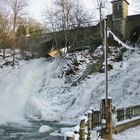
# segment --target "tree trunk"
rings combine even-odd
[[[3,53],[3,59],[5,59],[5,46],[4,44]]]

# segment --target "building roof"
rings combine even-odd
[[[127,19],[138,18],[140,19],[140,14],[134,14],[136,15],[132,15],[126,16],[129,18]]]
[[[112,1],[110,2],[112,3],[120,1],[123,1],[121,0],[114,0]],[[129,4],[127,0],[122,0],[125,1],[129,6]]]

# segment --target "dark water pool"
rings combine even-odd
[[[4,125],[1,125],[0,128],[0,140],[61,140],[65,139],[61,136],[54,136],[50,135],[50,133],[55,132],[55,131],[59,133],[60,129],[60,128],[65,127],[72,127],[68,125],[61,125],[57,122],[38,121],[30,121],[31,125],[32,126],[23,126],[18,124],[12,123],[8,123]],[[53,130],[49,132],[39,133],[39,128],[43,125],[47,125],[53,128]]]

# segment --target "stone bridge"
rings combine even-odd
[[[28,48],[33,52],[35,56],[47,56],[48,52],[49,52],[52,50],[64,48],[66,46],[65,41],[65,35],[64,31],[58,31],[60,32],[55,32],[43,34],[35,36],[23,37],[18,39],[18,41],[21,45],[20,41],[26,48]],[[74,29],[69,31],[69,45],[70,45],[72,49],[70,50],[72,51],[76,49],[84,49],[84,47],[86,48],[87,46],[91,47],[91,48],[100,44],[99,26],[98,24],[98,26],[84,27]],[[56,40],[57,42],[57,47],[56,44]]]
[[[107,16],[107,23],[109,28],[122,40],[128,40],[134,43],[138,40],[140,40],[140,14],[136,15],[128,16],[128,7],[129,3],[125,0],[113,0],[112,3],[113,10],[113,14]],[[19,39],[19,42],[21,42],[33,52],[36,56],[40,55],[41,56],[46,56],[51,50],[60,49],[66,46],[65,39],[65,35],[64,31],[60,31],[58,32],[48,33],[36,36],[32,36],[25,38]],[[71,46],[71,51],[78,49],[84,49],[85,46],[89,46],[91,49],[94,48],[101,43],[100,34],[99,32],[100,30],[99,22],[96,26],[84,27],[73,29],[69,31],[69,37],[68,39],[69,41],[67,45]],[[102,22],[102,30],[103,28],[103,20]]]

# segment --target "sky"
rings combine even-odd
[[[30,16],[35,18],[36,19],[40,21],[42,21],[43,9],[45,9],[47,6],[48,8],[52,7],[53,3],[53,0],[30,0],[29,13]],[[93,8],[94,6],[95,8],[95,2],[94,4],[93,0],[81,0],[83,5],[84,5],[87,10],[88,8],[89,13],[90,11],[90,14]]]
[[[30,0],[30,6],[28,7],[29,11],[28,11],[30,16],[36,19],[41,22],[43,22],[42,16],[43,14],[43,8],[44,10],[47,6],[48,8],[52,7],[53,0]],[[85,8],[86,9],[87,9],[90,14],[95,14],[95,16],[97,12],[96,7],[96,0],[81,0],[81,1],[83,4]],[[128,0],[129,4],[130,2],[129,9],[129,15],[138,14],[140,14],[140,1],[138,0]],[[110,2],[111,1],[113,0],[108,0],[108,9],[107,13],[105,10],[103,13],[111,14],[112,10]],[[94,9],[96,10],[93,10]]]

